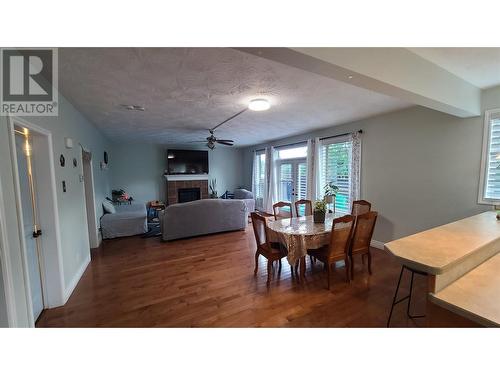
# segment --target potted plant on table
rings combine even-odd
[[[339,191],[339,187],[337,186],[331,181],[332,182],[327,183],[324,188],[325,193],[324,196],[325,201],[328,205],[333,203],[333,212],[335,212],[335,203],[336,195]]]
[[[315,202],[314,207],[313,214],[313,218],[315,223],[324,223],[327,209],[327,205],[325,201],[326,200],[320,200]]]

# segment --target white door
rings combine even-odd
[[[20,189],[23,224],[23,233],[26,249],[31,296],[33,309],[34,321],[38,318],[43,309],[43,292],[42,288],[38,239],[39,233],[36,232],[39,231],[35,193],[34,180],[32,173],[33,169],[31,164],[32,148],[32,143],[27,129],[16,129],[15,137]]]
[[[278,197],[280,201],[286,201],[291,202],[293,207],[295,202],[302,199],[306,199],[307,189],[307,164],[306,159],[300,159],[288,160],[280,162],[279,167],[279,178]],[[301,206],[302,211],[305,206]]]

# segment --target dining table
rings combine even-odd
[[[325,216],[325,221],[321,223],[315,223],[313,215],[280,219],[268,218],[267,225],[272,242],[279,242],[285,246],[288,252],[287,259],[290,265],[295,266],[300,260],[300,275],[303,279],[305,275],[305,260],[308,249],[318,249],[329,243],[333,220],[344,215],[344,213],[327,213]]]

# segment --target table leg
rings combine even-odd
[[[306,268],[306,256],[304,256],[300,258],[300,277],[302,280],[305,276]]]

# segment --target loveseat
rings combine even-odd
[[[109,239],[119,237],[129,236],[146,233],[148,231],[147,220],[147,211],[144,203],[136,203],[113,206],[108,202],[104,202],[103,206],[106,213],[101,217],[101,227],[103,239]]]

